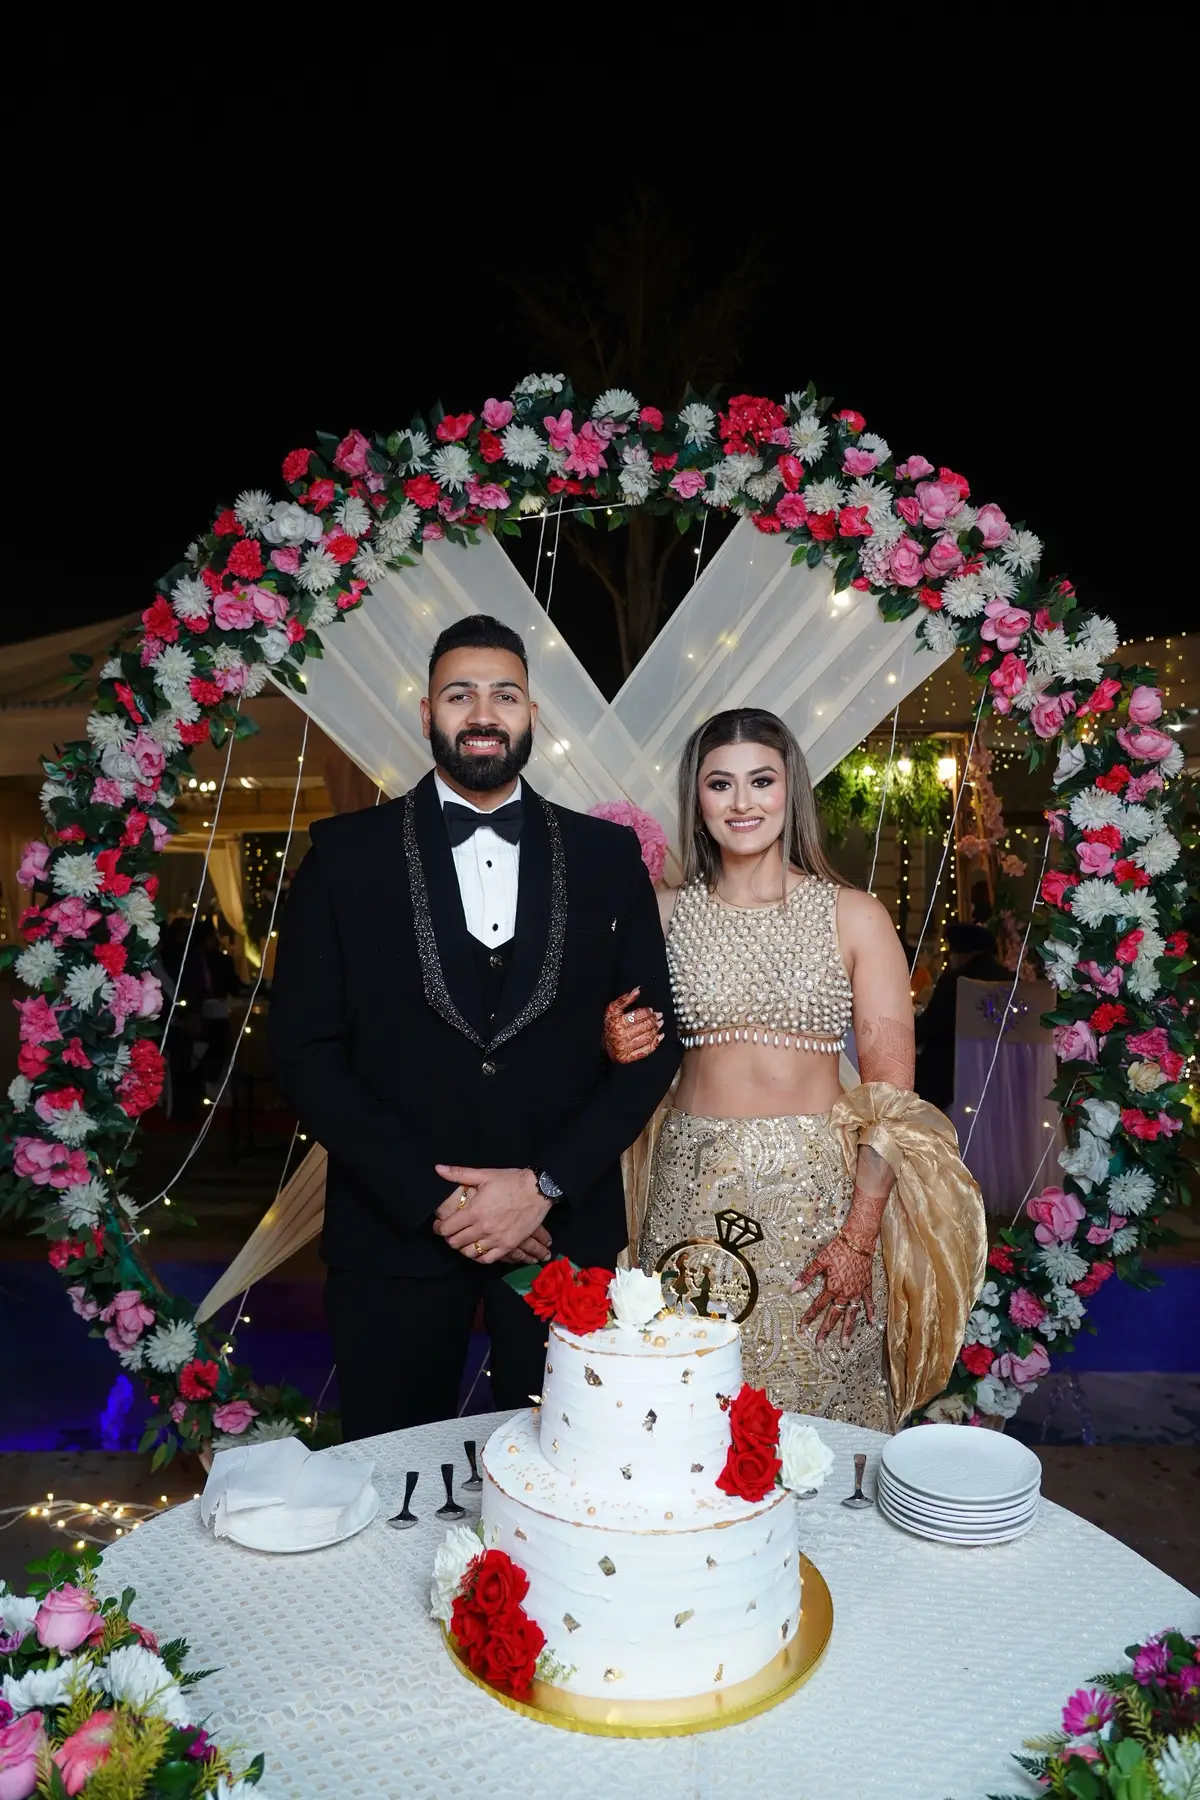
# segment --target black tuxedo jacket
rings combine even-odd
[[[681,1056],[674,1028],[663,936],[654,895],[633,831],[547,803],[525,784],[516,928],[499,1011],[489,1020],[432,773],[397,801],[319,822],[291,889],[280,939],[268,1022],[276,1084],[329,1157],[322,1255],[330,1266],[435,1277],[460,1260],[431,1230],[432,1214],[453,1188],[435,1173],[436,1162],[485,1167],[545,1167],[565,1192],[546,1220],[555,1251],[581,1264],[610,1265],[627,1238],[619,1162],[665,1093]],[[618,994],[640,984],[640,1002],[664,1013],[666,1040],[650,1058],[624,1067],[608,1063],[602,1043],[604,1009]]]

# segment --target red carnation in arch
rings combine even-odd
[[[226,509],[217,515],[212,527],[214,535],[221,536],[229,536],[244,537],[244,528],[232,509]]]
[[[483,460],[490,464],[500,460],[503,455],[503,444],[501,438],[489,430],[485,428],[480,431],[478,443],[478,449]]]
[[[95,960],[103,966],[110,977],[114,978],[123,972],[126,966],[128,954],[123,944],[109,942],[97,945],[94,952]]]
[[[752,522],[759,531],[768,535],[782,532],[782,521],[777,517],[771,514],[760,513],[752,515]]]
[[[752,452],[763,442],[770,440],[774,432],[783,428],[786,423],[786,411],[784,407],[765,398],[743,394],[731,397],[727,412],[719,414],[719,426],[722,442],[727,454]]]
[[[1128,1013],[1125,1004],[1117,1002],[1105,1002],[1095,1008],[1088,1021],[1094,1031],[1100,1034],[1106,1033],[1119,1024],[1128,1022]]]
[[[188,683],[189,691],[193,699],[202,706],[213,707],[220,705],[225,698],[223,690],[215,683],[199,676],[193,676]],[[208,726],[205,722],[203,735],[208,735]]]
[[[406,496],[422,509],[435,507],[440,497],[440,491],[435,480],[427,474],[420,474],[406,480],[403,485]]]
[[[160,595],[155,600],[151,606],[142,612],[142,621],[148,634],[164,643],[175,643],[179,635],[179,624],[167,600]]]
[[[282,465],[283,478],[290,486],[298,483],[305,477],[313,452],[308,449],[297,449],[289,453],[285,458]]]
[[[206,718],[192,723],[181,723],[178,727],[181,742],[187,746],[193,746],[207,739],[210,735],[210,727]]]
[[[1097,775],[1095,785],[1106,791],[1113,793],[1120,793],[1123,788],[1132,779],[1129,769],[1124,765],[1118,764],[1105,773]]]
[[[219,1369],[216,1361],[193,1359],[180,1370],[178,1382],[180,1392],[188,1401],[202,1401],[211,1397],[215,1391],[219,1381]]]
[[[833,511],[817,514],[810,514],[807,522],[810,535],[817,542],[832,541],[836,534],[836,524],[835,515]]]
[[[848,432],[859,434],[865,429],[866,423],[865,417],[853,409],[843,409],[835,415],[836,419],[846,424]]]
[[[1182,957],[1188,954],[1188,934],[1183,931],[1175,931],[1164,942],[1164,955],[1173,958]]]
[[[354,536],[339,530],[329,537],[325,546],[339,566],[344,565],[353,559],[358,551],[358,542]]]
[[[963,1346],[960,1355],[960,1361],[974,1376],[983,1376],[989,1372],[993,1359],[993,1350],[980,1343]]]
[[[1129,882],[1138,890],[1149,885],[1150,877],[1141,867],[1127,858],[1121,858],[1114,864],[1113,875],[1118,884]]]
[[[1088,1298],[1095,1294],[1102,1285],[1114,1272],[1114,1264],[1106,1261],[1098,1261],[1084,1278],[1075,1283],[1071,1284],[1074,1291],[1083,1298]]]
[[[231,549],[226,565],[227,571],[238,579],[245,580],[256,580],[263,574],[264,568],[260,544],[254,539],[243,539]]]

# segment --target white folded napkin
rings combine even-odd
[[[349,1535],[371,1519],[380,1502],[371,1482],[373,1463],[349,1459],[328,1450],[312,1453],[297,1439],[289,1438],[217,1452],[200,1501],[201,1518],[217,1537],[227,1536],[248,1547],[283,1552],[318,1547]]]

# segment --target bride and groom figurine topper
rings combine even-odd
[[[717,1238],[693,1238],[672,1246],[662,1255],[657,1266],[660,1273],[674,1275],[667,1284],[680,1307],[693,1310],[700,1316],[711,1316],[710,1307],[740,1324],[750,1315],[758,1298],[758,1277],[744,1250],[763,1239],[762,1225],[731,1207],[715,1213]]]

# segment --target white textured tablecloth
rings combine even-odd
[[[443,1499],[439,1463],[455,1462],[459,1500],[477,1517],[479,1495],[463,1495],[465,1436],[483,1443],[505,1414],[451,1421],[346,1447],[346,1454],[374,1457],[380,1518],[356,1538],[326,1551],[275,1557],[210,1538],[195,1502],[178,1507],[106,1551],[103,1571],[114,1588],[137,1588],[135,1615],[165,1638],[183,1633],[191,1643],[191,1666],[220,1670],[195,1692],[215,1739],[266,1754],[263,1800],[457,1800],[524,1800],[542,1794],[604,1800],[639,1794],[674,1800],[976,1800],[990,1791],[1021,1791],[1021,1775],[1009,1757],[1025,1738],[1058,1726],[1062,1700],[1087,1677],[1118,1665],[1123,1646],[1167,1625],[1196,1629],[1197,1604],[1184,1588],[1118,1542],[1062,1508],[1044,1503],[1033,1533],[1011,1545],[961,1549],[920,1540],[890,1525],[877,1511],[849,1511],[838,1503],[852,1488],[852,1453],[869,1451],[866,1491],[871,1494],[882,1435],[816,1420],[838,1459],[819,1497],[800,1503],[801,1546],[827,1579],[835,1606],[834,1634],[824,1661],[809,1682],[783,1705],[742,1725],[688,1738],[617,1740],[572,1734],[514,1716],[466,1681],[453,1667],[427,1614],[430,1567],[446,1526],[433,1515]],[[397,1533],[383,1523],[399,1507],[407,1468],[422,1472],[413,1505],[420,1527]]]

